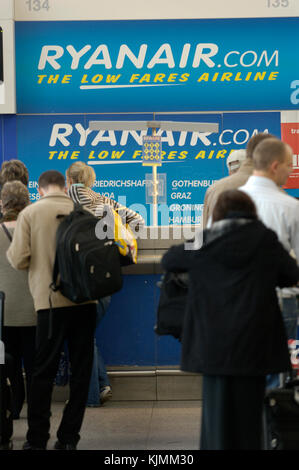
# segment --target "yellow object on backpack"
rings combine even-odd
[[[124,225],[120,216],[117,211],[118,210],[111,209],[113,213],[114,219],[114,239],[117,246],[122,257],[122,265],[128,265],[137,263],[137,242],[129,225],[128,224]]]

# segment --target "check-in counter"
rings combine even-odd
[[[138,261],[136,265],[123,267],[123,288],[112,296],[111,304],[105,316],[98,329],[98,341],[102,348],[106,364],[113,367],[146,367],[177,366],[180,362],[180,342],[171,336],[158,336],[155,332],[154,328],[157,318],[157,311],[160,295],[159,281],[163,272],[161,261],[163,254],[173,245],[177,245],[193,238],[198,226],[164,226],[155,228],[146,226],[137,238],[138,244]]]
[[[138,248],[137,264],[129,266],[123,268],[123,273],[128,275],[149,274],[160,274],[164,271],[161,266],[161,259],[164,253],[173,245],[182,243],[186,240],[190,240],[194,235],[194,233],[200,226],[161,226],[159,227],[146,227],[139,233],[137,238]]]

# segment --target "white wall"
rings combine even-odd
[[[165,19],[216,18],[261,17],[276,17],[299,16],[299,0],[110,0],[106,1],[102,0],[15,0],[15,20],[115,20],[138,19]],[[10,0],[0,0],[2,9],[2,3]]]
[[[14,17],[14,0],[1,0],[0,5],[0,19],[13,19]]]
[[[16,113],[15,84],[15,58],[14,35],[14,0],[0,0],[0,25],[3,31],[3,58],[4,82],[0,84],[0,114],[11,113]]]

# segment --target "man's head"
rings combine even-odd
[[[274,181],[279,187],[285,184],[292,170],[293,156],[293,152],[291,147],[280,140],[276,138],[272,138],[263,141],[258,144],[254,150],[253,154],[254,168],[254,175],[267,177]]]
[[[248,141],[246,149],[246,156],[247,158],[252,159],[254,150],[259,143],[266,139],[273,138],[277,138],[273,135],[268,133],[259,133],[255,135]]]
[[[62,173],[59,172],[55,170],[48,170],[40,175],[38,182],[38,190],[40,195],[43,196],[51,192],[65,192],[65,179]]]
[[[242,149],[241,149],[231,152],[226,161],[227,167],[230,175],[238,171],[242,163],[246,158],[246,150]]]

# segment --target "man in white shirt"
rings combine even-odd
[[[290,146],[275,138],[265,140],[258,144],[253,153],[254,170],[253,175],[249,177],[247,183],[239,188],[245,192],[252,198],[256,205],[259,217],[265,225],[275,231],[280,241],[288,252],[293,251],[296,257],[298,263],[299,257],[299,201],[283,192],[279,187],[285,184],[292,170],[292,160],[293,152]],[[297,319],[298,313],[296,296],[299,292],[299,288],[289,288],[287,289],[282,289],[282,311],[288,339],[296,339],[297,333]],[[278,384],[277,379],[274,385]]]
[[[259,133],[251,137],[247,144],[246,151],[246,159],[242,162],[240,167],[236,172],[217,181],[211,186],[207,190],[205,195],[203,212],[202,217],[202,228],[210,228],[212,221],[212,216],[215,205],[220,194],[226,190],[232,189],[236,189],[245,184],[253,172],[253,152],[256,146],[263,140],[275,137],[273,135],[266,133]],[[235,155],[234,151],[231,156]],[[230,156],[229,155],[228,161],[229,163]]]

